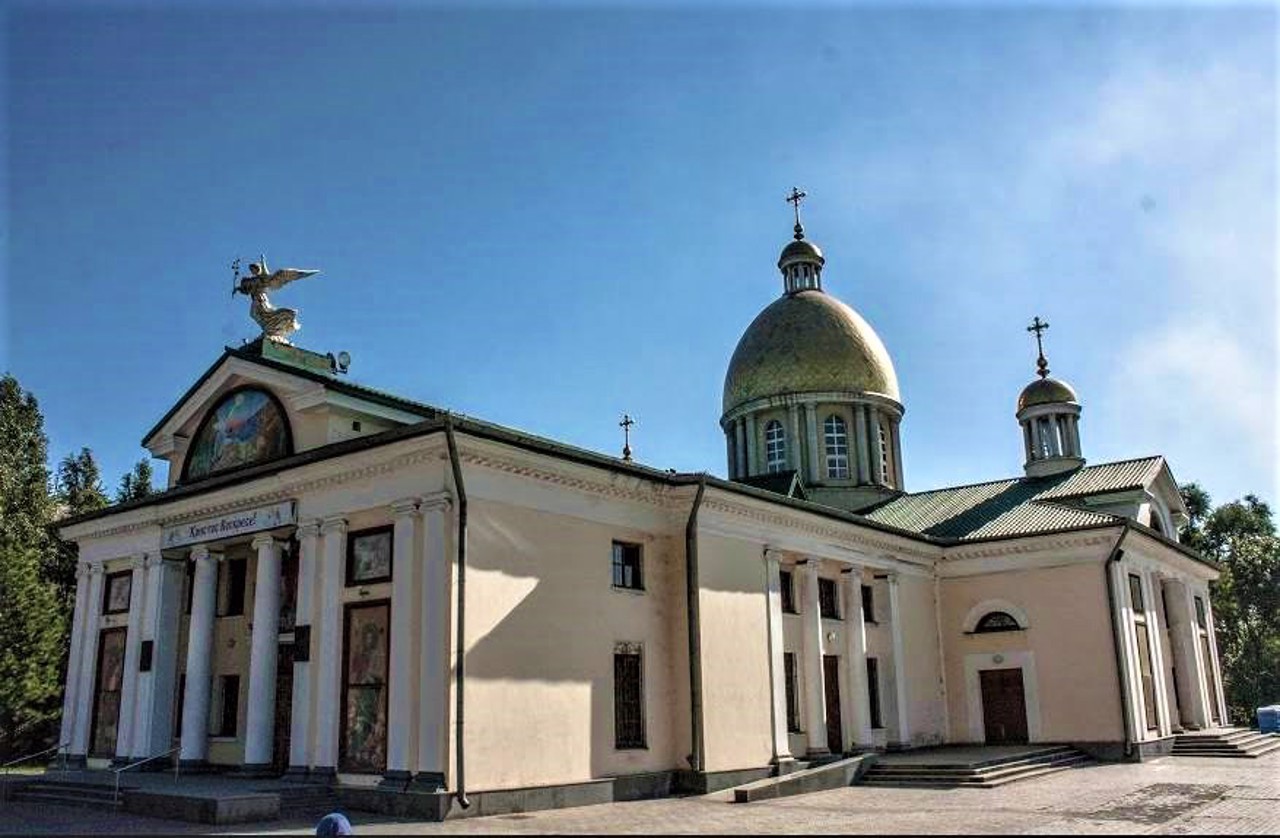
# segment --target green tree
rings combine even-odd
[[[49,494],[47,442],[37,401],[8,373],[0,379],[0,754],[26,753],[52,743],[60,709],[61,673],[65,651],[67,598],[60,598],[45,572],[54,564],[56,551],[48,530],[56,508]]]
[[[121,503],[146,497],[154,493],[152,482],[153,478],[153,469],[148,459],[143,458],[136,463],[133,470],[123,475],[116,496],[116,502]]]
[[[1229,712],[1233,723],[1250,723],[1257,707],[1280,702],[1280,544],[1270,507],[1254,495],[1212,509],[1209,496],[1192,483],[1183,490],[1192,518],[1186,541],[1206,556],[1220,563],[1222,574],[1211,590],[1217,642]]]
[[[100,470],[90,449],[82,447],[78,453],[67,455],[59,464],[56,482],[56,499],[58,506],[58,518],[72,517],[99,510],[110,504],[102,484]],[[51,563],[46,569],[45,577],[56,585],[62,600],[69,603],[74,595],[76,566],[78,559],[78,550],[74,543],[64,542],[57,538],[56,532],[51,532],[51,538],[56,544]]]

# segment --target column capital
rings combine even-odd
[[[341,534],[347,532],[348,523],[346,519],[340,516],[333,516],[322,519],[320,530],[321,534],[325,535],[334,534]]]
[[[783,555],[782,551],[776,548],[766,546],[763,552],[763,558],[766,563],[779,564]]]
[[[132,570],[139,571],[143,570],[146,566],[147,560],[147,555],[144,553],[137,553],[139,554],[134,554],[130,557],[129,566]]]
[[[299,539],[308,538],[315,538],[319,536],[320,532],[320,521],[316,519],[300,522],[296,526],[296,535]]]
[[[256,550],[260,550],[264,547],[270,546],[274,544],[278,544],[277,539],[269,533],[260,533],[251,540],[251,547]]]
[[[431,511],[448,511],[452,505],[452,495],[447,491],[441,491],[426,496],[420,499],[420,511],[424,512]]]
[[[76,578],[81,579],[88,578],[91,572],[91,565],[87,562],[77,562],[76,573]]]
[[[87,563],[87,571],[86,571],[90,578],[104,574],[104,567],[102,563]]]
[[[219,552],[211,552],[205,545],[197,545],[191,549],[190,554],[191,559],[198,563],[208,561],[216,563],[222,561],[224,555]]]
[[[404,498],[390,503],[393,518],[400,518],[418,515],[419,511],[420,498]]]
[[[164,561],[162,554],[158,551],[145,553],[144,560],[144,564],[146,568],[156,567],[162,565]]]
[[[848,564],[840,570],[841,574],[861,579],[864,571],[864,566],[857,564]]]

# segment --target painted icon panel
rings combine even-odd
[[[241,389],[228,394],[206,417],[191,447],[183,479],[192,480],[237,467],[281,457],[291,453],[291,440],[287,420],[275,399],[265,391],[256,389]]]
[[[384,603],[349,607],[347,612],[345,646],[345,692],[343,713],[342,770],[352,772],[382,772],[386,764],[387,728],[387,697],[389,606]]]

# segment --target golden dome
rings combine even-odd
[[[805,290],[779,298],[758,315],[741,338],[730,361],[724,385],[723,406],[725,413],[743,404],[759,398],[794,393],[835,391],[872,393],[900,401],[896,375],[887,350],[874,330],[850,307],[820,290]]]
[[[1019,396],[1017,403],[1017,412],[1021,412],[1025,408],[1037,405],[1057,403],[1078,403],[1077,395],[1069,384],[1049,377],[1045,377],[1036,380],[1025,387]]]

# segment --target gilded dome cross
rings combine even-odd
[[[1033,324],[1027,327],[1027,332],[1033,332],[1036,336],[1038,352],[1037,367],[1038,367],[1037,374],[1042,378],[1047,377],[1049,371],[1047,361],[1043,353],[1042,338],[1042,333],[1049,328],[1049,323],[1041,321],[1038,315],[1033,319]]]
[[[632,451],[629,442],[629,435],[631,427],[636,423],[628,414],[624,414],[623,420],[619,422],[619,426],[623,428],[624,432],[624,437],[623,460],[628,462],[632,460]]]
[[[794,186],[790,194],[785,198],[786,202],[791,203],[794,209],[795,216],[794,239],[799,240],[804,238],[803,228],[800,220],[799,207],[803,199],[807,197],[807,193]]]

